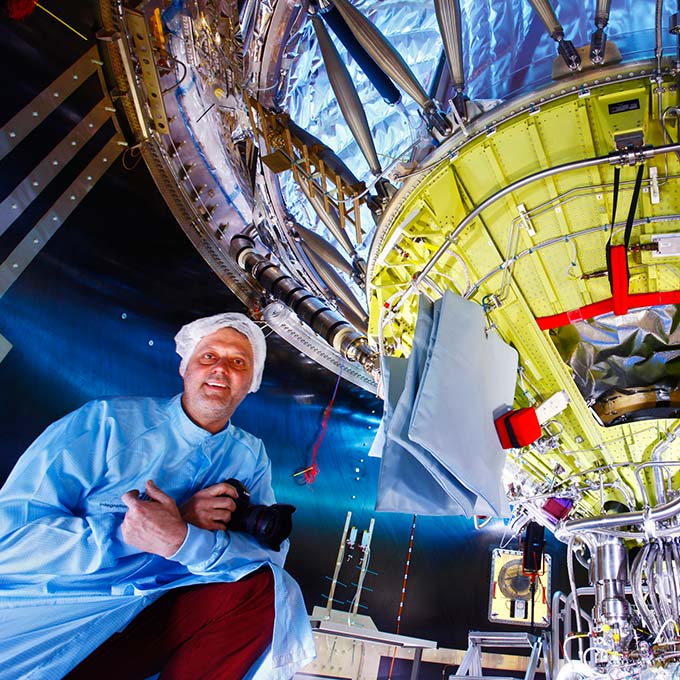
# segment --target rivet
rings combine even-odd
[[[39,114],[38,111],[33,111],[32,114],[34,117],[38,117]]]
[[[12,210],[13,209],[17,209],[18,207],[16,203],[15,203],[11,205]]]
[[[77,145],[77,141],[76,140],[72,140],[74,141],[71,141],[71,146],[75,146]]]
[[[16,136],[16,132],[13,131],[9,133],[9,137],[11,138],[15,138]]]
[[[18,266],[18,263],[13,263],[12,267],[14,268],[18,268],[19,264]]]
[[[107,157],[103,157],[102,160],[102,162],[106,163],[108,162],[108,158]]]
[[[74,80],[78,80],[79,78],[78,74],[74,74],[73,77]]]
[[[39,243],[39,239],[37,238],[36,237],[33,241],[34,244],[38,244]]]
[[[86,178],[87,181],[92,181],[92,179],[93,179],[91,175],[88,175]]]
[[[73,201],[76,200],[76,195],[72,194],[71,194],[69,198]]]
[[[58,217],[57,216],[53,216],[52,220],[53,222],[57,222],[58,221]]]
[[[57,166],[59,163],[59,161],[57,160],[55,160],[52,162],[53,166]]]
[[[57,98],[59,97],[59,93],[58,92],[54,92],[53,95],[56,99]]]
[[[39,182],[37,181],[33,181],[32,184],[32,186],[37,187],[39,186]]]

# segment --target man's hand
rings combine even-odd
[[[138,490],[132,490],[125,493],[122,498],[128,509],[121,527],[122,535],[126,543],[144,551],[166,557],[173,555],[180,548],[186,537],[187,527],[174,500],[155,485],[150,479],[146,484],[146,492],[151,500],[140,500]]]
[[[223,482],[206,487],[199,491],[181,506],[181,515],[184,520],[200,528],[211,530],[224,530],[230,521],[232,513],[237,508],[233,499],[238,498],[238,491],[229,484]]]

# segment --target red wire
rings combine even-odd
[[[414,513],[413,519],[405,568],[400,601],[397,617],[396,635],[400,633],[401,618],[404,605],[410,563],[412,552],[415,528],[416,526],[417,517]],[[388,675],[388,680],[391,680],[393,670],[395,661],[396,651],[396,647],[393,655]]]
[[[342,372],[342,365],[341,367],[331,399],[324,412],[320,433],[314,445],[310,464],[304,473],[305,479],[308,484],[313,483],[319,471],[319,468],[316,463],[317,454],[321,444],[325,436],[330,415],[336,396]]]

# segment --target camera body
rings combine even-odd
[[[227,527],[227,531],[239,531],[250,534],[265,546],[275,551],[279,551],[281,543],[289,536],[292,529],[292,515],[296,510],[295,506],[287,504],[274,504],[270,506],[250,504],[250,494],[246,487],[238,480],[231,478],[225,481],[237,489],[238,496],[235,500],[236,508],[232,513],[230,521]]]

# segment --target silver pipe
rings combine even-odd
[[[574,520],[560,523],[555,531],[556,535],[562,534],[573,534],[577,532],[594,531],[601,529],[613,528],[635,524],[642,524],[661,521],[672,518],[680,512],[680,496],[670,502],[644,511],[620,513],[613,515],[603,515],[596,517]]]
[[[608,23],[611,0],[597,0],[596,6],[595,21],[596,30],[592,35],[591,39],[590,56],[591,62],[595,64],[599,64],[603,62],[605,54],[607,39],[604,29]]]
[[[661,75],[661,63],[663,51],[662,40],[662,20],[663,0],[656,0],[655,11],[655,54],[657,65],[657,75]]]
[[[631,490],[620,480],[615,480],[617,481],[611,483],[611,487],[616,489],[621,492],[622,496],[625,498],[626,502],[628,508],[633,509],[636,504],[634,496]]]
[[[297,124],[292,119],[288,118],[285,123],[293,138],[311,149],[323,161],[326,168],[334,175],[338,175],[351,189],[357,193],[361,193],[366,191],[365,184],[359,180],[336,153],[319,139]]]
[[[348,71],[339,54],[323,22],[318,15],[314,14],[311,18],[320,48],[330,83],[343,116],[368,164],[373,175],[380,175],[382,171],[364,109]]]
[[[560,173],[578,169],[582,169],[607,164],[612,164],[613,159],[619,158],[623,162],[623,157],[618,154],[602,156],[570,162],[542,170],[516,181],[508,185],[485,200],[476,207],[462,220],[458,226],[446,235],[444,241],[415,279],[413,285],[418,286],[448,249],[456,240],[462,231],[481,213],[496,202],[509,194],[535,182]],[[680,151],[680,144],[670,144],[644,150],[641,160],[645,160],[654,156],[662,154],[673,153]]]
[[[438,23],[452,79],[453,86],[458,92],[462,92],[465,82],[463,70],[461,15],[459,0],[434,0],[434,4]]]
[[[571,621],[572,613],[576,614],[574,593],[570,593],[567,597],[565,607],[565,611],[569,611],[569,616],[565,617],[565,621],[564,638],[568,637],[572,634]],[[591,586],[585,586],[577,589],[576,594],[577,598],[583,595],[594,595],[594,588]],[[590,631],[593,626],[593,621],[591,616],[583,609],[579,609],[579,615],[588,625]],[[567,653],[570,649],[570,642],[564,645],[565,658],[570,658]]]
[[[640,464],[636,467],[634,473],[639,486],[642,492],[644,502],[647,507],[651,504],[645,486],[641,477],[641,473],[644,469],[649,467],[656,468],[663,470],[668,467],[675,467],[680,466],[680,461],[650,462]],[[665,495],[665,488],[664,493]]]
[[[335,267],[349,276],[353,275],[353,269],[351,265],[332,244],[315,232],[302,226],[299,223],[291,221],[286,223],[292,231],[297,232],[301,240],[307,243],[309,247]]]
[[[402,57],[387,40],[374,24],[369,20],[347,0],[334,0],[334,4],[361,45],[390,78],[396,82],[403,90],[417,102],[433,125],[443,134],[450,133],[450,126],[446,120],[439,112],[435,104],[428,96],[424,89]]]
[[[350,320],[357,328],[366,334],[368,318],[366,312],[356,298],[347,284],[331,266],[328,262],[306,243],[302,241],[301,245],[305,254],[318,275],[328,288],[332,295],[336,296],[339,306],[345,307],[344,311]]]
[[[666,433],[665,438],[655,445],[650,457],[650,462],[655,463],[660,462],[663,455],[669,447],[672,441],[676,439],[680,425],[676,425],[673,429]],[[656,500],[657,504],[664,503],[667,501],[664,485],[665,477],[662,469],[658,466],[654,466],[653,470]]]
[[[311,191],[303,179],[298,185],[310,203],[320,219],[338,241],[352,258],[356,259],[358,255],[347,234],[340,224],[339,218],[335,210],[327,210],[322,199],[315,191]]]
[[[631,570],[631,583],[633,599],[642,618],[649,630],[653,630],[658,627],[655,614],[648,605],[644,594],[644,590],[642,584],[642,573],[644,566],[647,562],[648,556],[654,544],[648,543],[638,554],[634,560]]]
[[[676,569],[674,563],[671,547],[672,542],[665,541],[663,547],[664,561],[667,567],[664,571],[666,578],[666,583],[668,590],[670,613],[670,617],[676,622],[678,618],[678,591],[676,587],[675,575]]]
[[[580,608],[578,600],[578,592],[575,581],[573,560],[574,548],[574,543],[577,537],[573,535],[569,538],[568,549],[568,558],[567,562],[569,582],[573,599],[577,631],[579,635],[582,633],[582,623],[580,615]],[[583,654],[583,645],[582,638],[578,637],[579,654]]]
[[[375,522],[375,518],[371,518],[365,544],[364,546],[362,537],[362,544],[364,551],[362,556],[360,573],[357,584],[357,588],[353,606],[351,611],[353,618],[358,613],[359,603],[370,558],[370,546]]]
[[[255,250],[254,241],[246,235],[238,234],[232,237],[230,244],[230,254],[240,267],[253,276],[256,281],[274,297],[280,300],[296,314],[308,326],[323,338],[335,349],[350,361],[358,361],[370,375],[378,369],[379,356],[368,344],[367,338],[322,299],[301,285],[292,277],[282,271],[280,267]]]
[[[347,511],[346,520],[341,538],[334,572],[329,592],[326,613],[326,618],[330,619],[334,594],[340,570],[342,566],[346,547],[346,541],[352,514],[351,511]]]
[[[559,672],[558,663],[560,659],[559,642],[562,638],[560,634],[560,622],[562,618],[560,610],[560,604],[565,604],[567,599],[563,592],[558,590],[553,594],[551,602],[551,612],[552,616],[550,645],[551,646],[552,669],[555,673]]]
[[[604,28],[607,26],[610,12],[611,0],[597,0],[596,4],[595,23],[598,28]]]
[[[556,40],[564,36],[563,28],[557,18],[553,8],[548,0],[529,0],[534,9],[538,14],[546,27],[551,37]]]
[[[593,610],[593,620],[611,625],[618,624],[623,636],[629,624],[629,605],[625,598],[625,588],[629,581],[628,558],[628,552],[620,539],[607,537],[599,540],[595,550],[591,555],[590,576],[591,583],[595,588],[595,606]]]

